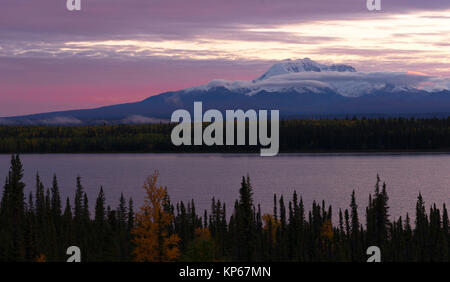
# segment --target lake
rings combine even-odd
[[[290,200],[295,189],[303,198],[308,211],[313,201],[324,201],[334,207],[334,220],[337,220],[337,209],[348,207],[352,190],[356,191],[357,200],[362,216],[368,200],[368,194],[373,192],[377,172],[386,183],[389,196],[390,214],[394,217],[403,216],[408,212],[414,217],[417,196],[420,190],[428,208],[433,201],[441,207],[443,203],[450,204],[450,154],[400,154],[284,154],[274,157],[262,157],[258,155],[234,154],[32,154],[20,155],[26,172],[24,178],[28,191],[35,188],[35,176],[38,171],[46,187],[50,186],[53,173],[57,175],[62,196],[73,199],[77,174],[81,176],[83,185],[88,195],[91,209],[93,209],[100,186],[103,186],[108,204],[115,207],[122,191],[127,198],[132,196],[136,206],[142,205],[144,192],[142,188],[145,178],[156,170],[160,172],[159,184],[166,186],[173,202],[195,200],[197,210],[201,215],[203,210],[210,207],[212,196],[226,202],[228,216],[237,197],[242,176],[249,174],[253,185],[255,204],[260,203],[263,212],[271,212],[273,208],[273,194],[283,195]],[[6,177],[9,167],[10,155],[0,155],[0,177]]]

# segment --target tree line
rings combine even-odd
[[[366,118],[290,120],[280,121],[280,152],[318,152],[383,151],[450,151],[450,117],[441,119],[437,118],[420,119],[408,118]],[[165,123],[157,124],[129,125],[66,126],[0,126],[0,153],[70,153],[113,152],[259,152],[259,146],[174,146],[171,141],[170,134],[175,124]]]
[[[123,195],[120,196],[118,207],[114,209],[105,205],[105,195],[102,187],[100,190],[95,205],[95,214],[91,217],[88,198],[81,183],[81,179],[77,176],[74,200],[72,203],[68,197],[65,202],[61,199],[56,175],[53,176],[53,180],[50,187],[46,189],[37,173],[35,189],[25,196],[25,185],[22,180],[23,174],[23,168],[19,155],[13,155],[9,172],[4,184],[0,203],[0,261],[64,261],[66,257],[66,249],[70,246],[77,246],[82,249],[84,259],[90,261],[104,260],[111,261],[124,261],[130,259],[130,231],[133,226],[134,214],[132,200],[126,201]]]
[[[228,215],[226,204],[212,197],[211,209],[198,213],[194,201],[172,204],[166,188],[157,184],[158,172],[147,178],[143,186],[145,197],[144,205],[135,211],[131,198],[127,201],[122,194],[116,209],[106,205],[104,189],[100,188],[95,204],[95,213],[90,215],[89,202],[79,177],[76,181],[73,203],[68,197],[64,204],[61,199],[56,176],[47,190],[37,174],[35,190],[26,197],[22,163],[18,155],[12,155],[11,166],[3,188],[0,204],[0,261],[63,261],[67,259],[66,250],[69,246],[78,246],[81,250],[82,261],[292,261],[363,261],[367,260],[366,249],[370,246],[379,246],[383,261],[449,261],[450,253],[448,244],[450,240],[448,212],[445,203],[440,207],[433,203],[428,210],[420,193],[417,199],[415,216],[411,218],[409,214],[392,220],[389,215],[389,200],[386,184],[377,176],[374,192],[368,196],[364,220],[360,216],[354,190],[350,197],[348,208],[335,210],[324,202],[313,202],[311,209],[306,210],[301,196],[294,192],[291,199],[287,200],[282,196],[273,195],[273,212],[262,214],[260,205],[255,205],[253,198],[253,189],[249,175],[242,178],[239,195]]]

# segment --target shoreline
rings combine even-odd
[[[328,151],[319,151],[315,152],[282,152],[273,157],[300,156],[368,156],[377,155],[382,156],[387,155],[391,156],[395,155],[399,155],[403,156],[408,155],[416,156],[421,155],[450,155],[450,151]],[[260,154],[256,152],[187,152],[54,152],[56,153],[48,152],[27,152],[23,153],[17,153],[21,155],[126,155],[179,155],[200,156],[217,155],[240,156],[251,156],[260,157]],[[13,151],[9,153],[0,153],[0,156],[15,154]]]

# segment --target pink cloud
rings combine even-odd
[[[135,62],[112,60],[67,59],[62,63],[60,59],[6,59],[0,66],[0,83],[2,90],[0,94],[0,116],[21,115],[42,112],[94,107],[112,104],[138,101],[153,95],[172,90],[177,90],[205,83],[217,78],[224,78],[232,80],[241,79],[252,79],[267,68],[267,64],[259,62],[235,63],[223,61],[210,61],[144,60]],[[10,64],[14,64],[15,68],[9,68]]]
[[[2,0],[0,12],[0,46],[11,52],[3,54],[0,48],[0,116],[15,115],[49,111],[94,107],[108,104],[135,101],[166,91],[184,88],[206,83],[212,79],[221,78],[231,80],[251,80],[265,71],[272,62],[261,62],[209,60],[199,61],[154,58],[130,60],[119,58],[92,59],[85,53],[66,57],[64,53],[58,58],[34,47],[44,45],[51,48],[67,41],[87,40],[138,39],[142,37],[150,37],[155,40],[162,39],[195,39],[200,34],[223,34],[224,38],[267,41],[276,36],[279,43],[292,41],[288,33],[275,35],[270,33],[251,35],[241,31],[241,27],[254,27],[319,19],[327,20],[339,18],[352,19],[368,17],[364,0],[337,1],[333,0],[315,1],[285,0],[281,1],[263,0],[153,0],[83,0],[83,9],[81,13],[69,12],[65,9],[65,1],[47,0],[34,1],[24,0]],[[449,0],[424,1],[420,0],[396,0],[383,2],[383,13],[405,12],[411,10],[422,10],[450,8]],[[317,41],[332,41],[334,38],[305,38],[305,44]],[[30,51],[24,56],[13,55],[20,48],[29,47]],[[377,67],[396,67],[383,63],[377,63]],[[334,50],[335,54],[349,50]],[[367,54],[375,55],[369,50]]]

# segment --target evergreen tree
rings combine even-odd
[[[60,218],[61,216],[61,211],[62,213],[60,194],[57,179],[56,175],[54,174],[53,176],[52,187],[51,191],[52,195],[51,203],[52,209],[53,218],[56,220]]]
[[[166,188],[156,186],[157,173],[148,179],[144,187],[147,193],[145,204],[135,217],[132,198],[126,203],[124,195],[121,195],[116,209],[105,208],[106,200],[102,186],[95,202],[95,212],[91,221],[87,196],[78,177],[73,210],[67,197],[63,215],[58,185],[54,174],[51,188],[45,189],[40,177],[36,174],[36,189],[29,194],[26,205],[24,197],[23,169],[17,154],[11,157],[11,166],[1,194],[0,207],[0,261],[64,261],[66,247],[75,245],[82,248],[82,261],[127,261],[133,258],[140,261],[171,261],[179,259],[193,261],[203,260],[278,261],[365,261],[365,248],[371,245],[377,245],[382,249],[383,261],[449,261],[449,222],[448,213],[445,203],[440,210],[436,204],[431,204],[428,215],[421,193],[417,198],[415,222],[413,227],[409,214],[390,221],[386,185],[377,177],[374,194],[370,195],[366,211],[366,230],[360,223],[355,191],[351,193],[350,209],[339,210],[339,220],[337,228],[332,225],[332,206],[326,206],[324,201],[318,203],[314,201],[306,217],[302,198],[294,191],[292,201],[285,202],[283,195],[274,196],[273,215],[262,214],[260,205],[255,206],[249,177],[243,177],[239,197],[235,204],[233,213],[227,222],[226,207],[220,200],[212,199],[210,214],[205,210],[203,217],[198,217],[194,200],[189,201],[186,205],[182,202],[176,204],[176,214]]]
[[[428,245],[427,241],[428,237],[428,219],[426,214],[425,203],[420,192],[417,199],[416,208],[416,213],[415,226],[416,224],[414,235],[415,243],[418,248],[418,255],[421,260],[425,261],[429,261],[429,252],[427,251]]]
[[[105,197],[103,189],[103,187],[100,187],[100,189],[96,202],[95,211],[94,224],[96,225],[96,229],[98,230],[102,230],[105,224],[106,213],[105,206]]]
[[[3,258],[8,261],[24,261],[26,253],[25,250],[25,227],[26,223],[25,216],[25,204],[24,191],[25,185],[22,180],[23,176],[23,167],[19,155],[12,155],[11,160],[11,164],[4,190],[2,202],[2,226],[8,226],[9,229],[2,236],[5,241],[0,248],[4,252]]]
[[[254,233],[255,227],[253,207],[253,193],[251,185],[249,176],[242,178],[241,187],[239,191],[240,198],[236,213],[236,217],[237,223],[238,233],[236,245],[238,246],[238,255],[237,260],[242,261],[250,261],[254,259],[254,254],[255,240]]]
[[[129,232],[134,226],[134,216],[135,218],[134,211],[134,206],[132,198],[129,199],[128,210],[128,224],[127,224]]]
[[[361,243],[359,239],[360,234],[359,233],[360,227],[358,215],[358,207],[356,203],[355,191],[354,190],[352,191],[350,207],[351,211],[351,233],[350,238],[351,238],[352,260],[354,261],[358,261],[360,260],[362,256]]]

